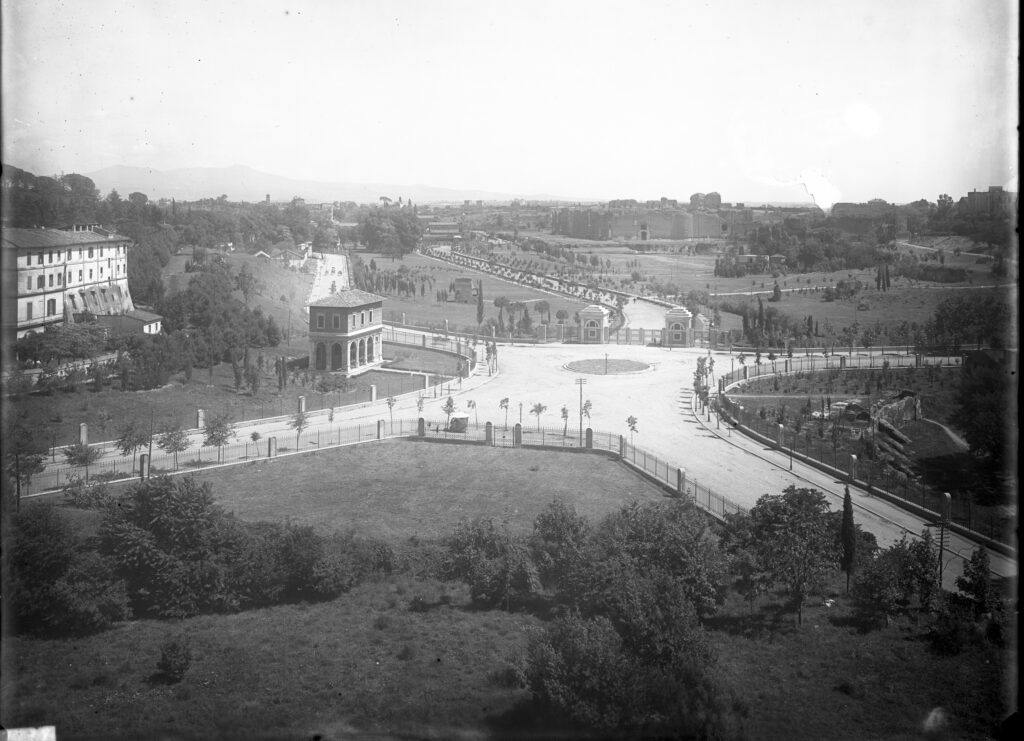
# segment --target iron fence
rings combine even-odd
[[[176,455],[154,447],[149,466],[149,475],[192,472],[211,467],[263,460],[343,446],[397,438],[420,437],[428,439],[491,445],[497,447],[600,451],[611,453],[681,496],[690,498],[699,507],[720,518],[726,514],[745,510],[685,476],[676,464],[629,443],[620,434],[576,427],[523,426],[517,423],[494,425],[471,423],[458,430],[453,429],[449,418],[385,419],[354,425],[335,424],[315,416],[309,429],[252,440],[234,440],[220,447],[201,445],[195,438],[190,446]],[[60,490],[78,477],[90,483],[139,479],[142,473],[141,453],[134,456],[114,454],[86,467],[49,466],[22,489],[24,495]]]

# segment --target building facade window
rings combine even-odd
[[[56,314],[56,299],[48,299],[46,306],[46,316],[52,316]]]
[[[54,283],[54,275],[50,274],[48,278],[48,285],[49,287],[53,287]]]
[[[27,290],[32,290],[32,278],[28,276],[27,283]]]
[[[26,302],[26,319],[31,320],[33,317],[33,309],[32,302]]]
[[[317,328],[324,328],[325,324],[325,318],[323,314],[318,314],[316,320],[316,324]]]
[[[45,287],[44,280],[44,276],[38,276],[37,279],[37,289],[42,289]]]
[[[91,258],[94,256],[94,248],[90,248],[92,247],[88,248],[88,257]]]
[[[37,256],[37,263],[38,265],[42,265],[44,261],[43,253],[41,251]]]
[[[57,282],[58,286],[62,286],[63,284],[63,274],[58,272],[57,277]]]
[[[371,309],[368,313],[369,317],[369,321],[372,325],[373,321],[373,312]]]
[[[81,282],[83,281],[83,272],[84,271],[80,270],[78,272],[78,281]]]
[[[53,260],[53,252],[52,250],[48,252],[48,262],[52,264]]]
[[[93,269],[90,269],[89,272],[89,279],[92,280],[94,276],[94,272]]]
[[[341,329],[341,319],[340,315],[336,314],[332,318],[332,325],[334,329]]]

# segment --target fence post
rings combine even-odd
[[[306,409],[306,398],[303,394],[298,397],[298,407],[297,409],[298,413],[305,413]]]
[[[677,468],[677,484],[676,486],[678,495],[681,497],[685,495],[686,479],[686,474],[683,468]]]
[[[139,479],[148,479],[150,476],[150,457],[148,453],[142,453],[139,457]]]
[[[620,458],[625,459],[625,440],[624,436],[620,434],[619,437],[619,454]]]
[[[272,458],[276,457],[277,451],[277,441],[276,436],[272,436],[267,439],[268,449],[267,457]]]
[[[378,420],[377,425],[377,439],[380,440],[384,437],[384,427],[385,423],[384,420]]]
[[[424,418],[420,417],[418,421],[417,433],[420,438],[425,437],[426,433],[426,426]]]
[[[857,468],[858,460],[857,455],[851,453],[850,458],[850,476],[851,482],[855,481],[857,477]]]
[[[87,424],[83,422],[79,426],[79,443],[83,445],[88,445],[88,428]]]
[[[486,444],[493,446],[493,428],[492,424],[489,420],[485,425],[485,440]]]
[[[589,450],[593,449],[593,433],[592,429],[588,427],[586,431],[586,448]]]

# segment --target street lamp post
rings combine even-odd
[[[587,381],[583,378],[576,378],[575,382],[579,387],[579,444],[582,448],[583,442],[582,430],[583,408],[583,403],[582,390]]]

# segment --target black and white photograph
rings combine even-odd
[[[0,0],[0,453],[0,741],[494,741],[691,739],[713,741],[1000,741],[1018,738],[1019,3],[1009,0],[519,0]]]

